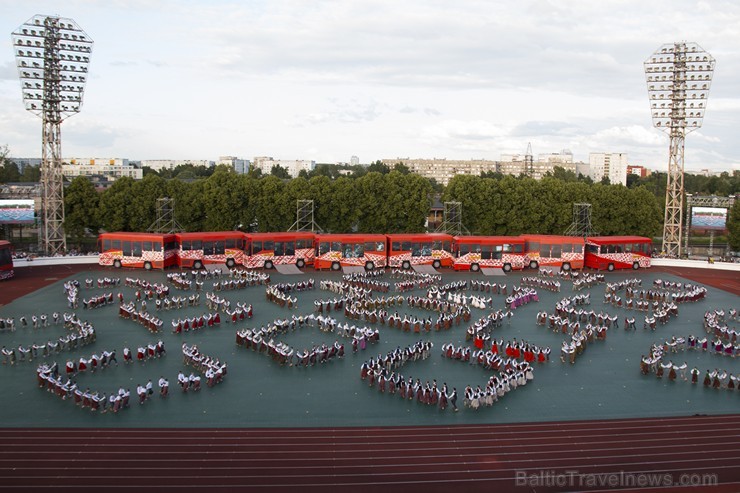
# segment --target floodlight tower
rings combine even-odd
[[[703,120],[715,64],[714,58],[695,43],[677,42],[663,45],[645,61],[644,65],[653,123],[655,127],[669,134],[670,138],[663,240],[663,252],[670,256],[680,257],[684,191],[684,142],[686,134],[701,127]]]
[[[11,34],[22,87],[23,99],[26,109],[42,118],[42,157],[41,174],[42,196],[42,223],[43,231],[40,235],[40,245],[48,256],[66,251],[66,240],[63,227],[64,217],[63,186],[60,125],[63,120],[80,112],[93,43],[89,37],[73,20],[54,16],[36,15],[27,21]]]

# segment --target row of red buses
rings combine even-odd
[[[426,264],[435,268],[478,271],[483,268],[500,268],[507,272],[524,268],[555,267],[565,270],[588,268],[611,270],[615,269],[650,267],[651,239],[638,237],[581,237],[549,235],[491,236],[453,236],[441,233],[419,234],[315,234],[310,232],[250,233],[228,231],[216,232],[165,234],[147,233],[105,233],[100,235],[100,264],[117,267],[162,268],[174,266],[199,269],[208,264],[224,264],[230,268],[239,265],[249,268],[271,269],[280,264],[296,265],[299,269],[311,264],[317,269],[339,270],[347,266],[363,267],[367,270],[386,267],[407,269]]]
[[[11,279],[14,275],[12,252],[12,247],[9,241],[0,240],[0,280]]]

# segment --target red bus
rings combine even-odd
[[[415,265],[431,265],[436,269],[442,267],[451,267],[453,263],[453,236],[442,233],[431,233],[427,234],[388,234],[388,267],[408,269]]]
[[[519,236],[525,240],[525,247],[526,261],[530,269],[536,269],[542,266],[550,266],[559,267],[565,271],[573,269],[582,269],[584,265],[584,239],[580,237],[570,236],[526,234]]]
[[[315,253],[314,265],[315,269],[329,269],[337,271],[344,266],[363,266],[367,270],[386,267],[387,263],[386,250],[386,236],[382,234],[316,234],[315,239]]]
[[[468,270],[476,272],[483,268],[502,268],[505,272],[509,272],[513,269],[522,270],[527,262],[524,255],[525,240],[519,237],[495,236],[455,236],[454,241],[455,256],[453,270]]]
[[[315,234],[311,232],[282,232],[278,233],[247,233],[247,243],[244,256],[243,265],[248,268],[259,268],[272,269],[274,265],[293,264],[300,268],[314,263],[314,240]]]
[[[229,268],[243,264],[244,250],[246,239],[245,234],[239,231],[223,231],[221,232],[208,232],[176,233],[178,248],[178,265],[182,267],[199,269],[208,264],[224,264]]]
[[[7,241],[0,240],[0,280],[4,280],[12,278],[14,274],[12,252],[12,245]]]
[[[149,270],[153,268],[163,269],[177,264],[177,242],[174,234],[149,233],[116,232],[99,234],[98,244],[99,254],[99,265],[106,266],[143,268]]]
[[[631,269],[648,268],[651,264],[652,240],[646,237],[632,236],[599,236],[599,237],[586,237],[586,245],[585,266],[589,268],[612,271],[616,269]]]

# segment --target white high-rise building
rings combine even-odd
[[[292,178],[297,178],[301,170],[309,172],[315,169],[316,164],[315,161],[303,160],[276,160],[271,157],[265,156],[260,156],[254,158],[252,163],[255,169],[260,169],[263,175],[271,174],[270,173],[273,167],[277,165],[286,169],[289,174]]]
[[[626,153],[589,153],[590,177],[595,182],[600,182],[604,177],[608,177],[611,184],[621,184],[626,186],[627,169],[628,161]]]
[[[236,173],[240,174],[244,174],[248,173],[250,164],[250,160],[240,159],[234,156],[220,156],[217,164],[220,165],[224,164],[234,169]]]
[[[143,178],[143,169],[130,165],[128,159],[116,158],[67,158],[62,165],[62,172],[65,177],[72,179],[78,176],[104,176],[111,180],[123,177],[129,177],[138,180]]]
[[[355,166],[359,165],[360,163],[359,157],[355,155],[352,155],[350,159],[350,165]]]

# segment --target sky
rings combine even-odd
[[[307,159],[322,163],[347,162],[356,154],[362,164],[386,158],[500,159],[502,154],[523,153],[531,142],[534,155],[570,150],[576,160],[588,161],[589,152],[627,152],[630,163],[665,172],[668,162],[668,136],[652,126],[643,62],[663,44],[679,41],[696,42],[717,60],[703,127],[686,136],[685,170],[733,171],[740,168],[740,1],[626,0],[615,1],[555,0],[482,1],[392,0],[253,0],[68,0],[64,2],[36,0],[0,0],[0,32],[5,32],[5,48],[0,48],[0,147],[6,146],[11,157],[41,157],[41,119],[24,109],[10,34],[36,13],[74,19],[94,41],[82,111],[61,123],[63,157],[218,160],[219,156],[271,156],[277,159]]]

